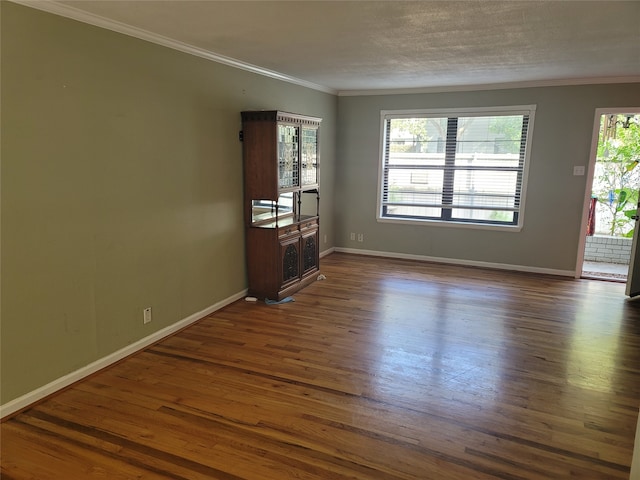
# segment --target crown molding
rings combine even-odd
[[[11,2],[46,12],[119,33],[156,44],[215,62],[274,79],[335,95],[337,91],[331,88],[307,81],[228,57],[139,28],[84,11],[74,7],[58,3],[52,0],[10,0]]]
[[[622,76],[620,77],[600,77],[545,80],[527,81],[503,83],[463,85],[439,86],[411,88],[385,89],[351,90],[339,90],[337,96],[363,96],[413,94],[438,93],[492,90],[500,90],[526,88],[571,86],[605,84],[640,83],[640,76]]]
[[[338,96],[371,96],[438,93],[528,88],[588,85],[603,84],[640,83],[640,76],[606,77],[561,79],[542,80],[502,83],[498,83],[463,85],[446,85],[410,88],[382,89],[364,89],[340,90],[310,82],[232,58],[217,54],[213,52],[120,22],[112,20],[51,0],[7,0],[14,3],[40,10],[119,33],[229,66],[274,79],[290,83],[311,89]]]

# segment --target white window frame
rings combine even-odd
[[[533,129],[536,105],[518,105],[516,106],[480,107],[472,108],[421,109],[403,110],[381,110],[380,115],[380,144],[378,180],[378,193],[376,213],[377,222],[417,225],[479,229],[518,232],[523,229],[529,167],[532,147]],[[383,217],[384,178],[385,160],[386,120],[396,118],[414,118],[418,117],[427,118],[486,116],[494,115],[528,115],[528,125],[525,144],[524,160],[518,212],[516,224],[505,224],[475,223],[471,221],[460,221],[413,217],[415,218],[403,218]]]

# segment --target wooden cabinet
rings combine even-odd
[[[315,280],[319,269],[319,245],[318,240],[319,218],[319,135],[320,118],[277,111],[242,111],[243,164],[244,170],[244,213],[245,217],[247,270],[250,295],[275,300],[281,300]]]

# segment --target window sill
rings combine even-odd
[[[522,225],[497,225],[483,224],[463,222],[445,221],[413,219],[398,219],[377,217],[377,223],[383,223],[400,224],[425,227],[441,227],[456,228],[480,230],[489,230],[513,233],[518,233],[523,229]]]

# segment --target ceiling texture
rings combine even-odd
[[[102,0],[70,0],[48,1],[16,0],[17,2],[142,38],[218,61],[327,91],[344,95],[378,91],[408,91],[442,89],[467,89],[480,86],[539,85],[640,81],[640,1],[428,1],[379,0],[325,1],[278,1]]]

